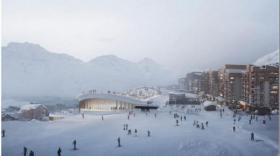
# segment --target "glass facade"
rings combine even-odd
[[[113,100],[103,99],[87,99],[89,100],[84,100],[80,102],[80,109],[82,110],[99,111],[112,111],[125,110],[129,110],[134,108],[134,106],[133,104],[122,101]]]

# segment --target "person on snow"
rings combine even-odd
[[[236,123],[236,119],[234,119],[234,125]]]
[[[118,147],[121,147],[120,141],[120,137],[119,136],[117,140],[118,142]]]
[[[186,120],[186,116],[184,116],[184,120]]]
[[[5,137],[5,130],[3,128],[2,133],[2,137]]]
[[[236,127],[234,125],[233,128],[233,132],[235,132]]]
[[[134,133],[135,131],[135,136],[137,136],[137,129],[135,129],[135,130]]]
[[[201,127],[201,129],[204,130],[204,124],[202,122]]]
[[[128,135],[131,135],[131,129],[128,130]]]
[[[24,147],[24,153],[23,151],[24,155],[25,156],[27,155],[27,149],[28,148]]]
[[[180,121],[176,120],[176,126],[179,126],[179,122]]]
[[[193,126],[197,125],[196,124],[196,121],[194,119]]]
[[[154,115],[155,119],[157,116],[156,112]]]
[[[123,130],[126,130],[126,124],[123,125]]]
[[[180,118],[182,122],[183,117],[181,116]]]
[[[254,133],[252,131],[251,136],[251,141],[254,141]]]
[[[266,120],[263,120],[263,124],[266,124]]]
[[[251,118],[249,121],[249,124],[251,124]]]
[[[102,120],[104,120],[103,114],[102,116]]]
[[[82,117],[84,120],[84,113],[82,113]]]
[[[76,143],[76,140],[73,141],[74,148],[72,149],[77,150],[76,145],[77,141]]]
[[[29,156],[34,156],[34,152],[31,150],[29,154]]]
[[[150,131],[149,130],[147,131],[148,137],[150,137]]]
[[[206,125],[208,128],[208,121],[206,121]]]
[[[130,116],[129,118],[129,114],[127,118],[129,121]]]
[[[59,146],[57,153],[58,156],[61,156],[61,152],[62,152],[61,148]]]

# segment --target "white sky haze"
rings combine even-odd
[[[279,49],[279,0],[273,0],[175,0],[122,0],[118,1],[112,0],[85,0],[81,1],[73,0],[49,0],[45,1],[31,0],[3,0],[2,7],[2,46],[6,45],[10,42],[30,42],[39,44],[49,50],[58,53],[66,53],[80,59],[87,61],[101,55],[112,54],[133,61],[138,61],[145,57],[149,57],[162,64],[170,68],[175,68],[179,71],[184,71],[211,68],[215,68],[225,63],[250,63],[260,56]]]

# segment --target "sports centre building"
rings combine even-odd
[[[112,93],[98,93],[91,91],[90,91],[86,93],[82,93],[78,98],[79,102],[79,110],[82,111],[116,111],[131,110],[135,108],[144,109],[156,109],[159,107],[155,105],[154,105],[149,101],[145,101],[131,97],[131,96],[124,95]]]

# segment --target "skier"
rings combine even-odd
[[[128,130],[128,124],[126,124],[126,130]]]
[[[27,154],[27,149],[28,148],[24,147],[24,156],[28,155]]]
[[[206,125],[208,128],[208,121],[206,121]]]
[[[204,124],[202,122],[201,127],[201,129],[204,130]]]
[[[234,125],[236,123],[236,119],[234,119]]]
[[[128,130],[128,135],[131,135],[131,129]]]
[[[104,120],[103,114],[102,116],[102,120]]]
[[[84,113],[82,113],[82,117],[84,120]]]
[[[128,114],[128,121],[130,117],[129,116]]]
[[[126,124],[123,125],[123,130],[126,130]]]
[[[119,136],[117,140],[118,142],[118,147],[121,147],[120,141],[120,137]]]
[[[270,122],[271,120],[271,115],[268,115]]]
[[[186,120],[186,116],[184,116],[184,120]]]
[[[154,116],[156,119],[157,114],[155,112]]]
[[[178,124],[179,122],[180,121],[176,120],[176,126],[180,126]]]
[[[61,156],[61,153],[62,151],[60,147],[59,148],[57,152],[57,155],[60,156]]]
[[[263,120],[263,124],[266,124],[266,120]]]
[[[150,131],[148,129],[147,134],[148,132],[148,137],[150,137]]]
[[[249,121],[249,124],[251,124],[251,118]]]
[[[195,126],[196,122],[194,119],[193,126]]]
[[[29,156],[34,156],[34,152],[31,150],[29,154]]]
[[[135,136],[137,136],[137,129],[135,129],[135,130],[134,133],[135,131]]]
[[[75,150],[77,150],[76,145],[77,141],[76,143],[76,140],[73,141],[74,149]]]
[[[180,118],[182,122],[182,115]]]
[[[196,127],[199,128],[200,128],[199,124],[197,124]]]
[[[252,131],[251,136],[251,141],[254,141],[254,133]]]
[[[5,130],[3,128],[2,133],[2,137],[5,137]]]
[[[235,132],[236,127],[234,125],[233,128],[233,132]]]

